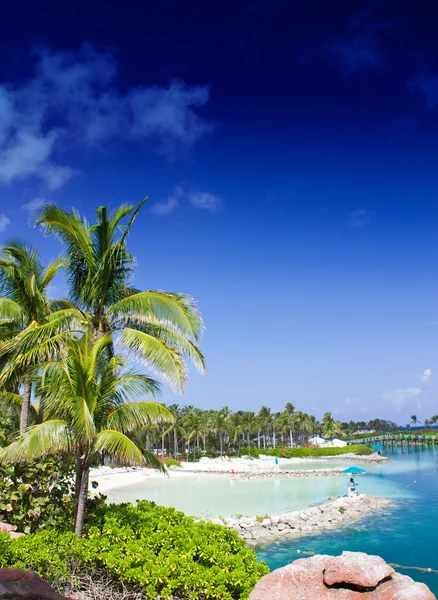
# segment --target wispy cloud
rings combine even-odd
[[[0,214],[0,233],[2,233],[7,230],[8,227],[10,223],[10,219],[5,215],[4,214]]]
[[[32,176],[42,179],[50,189],[60,188],[74,173],[74,168],[59,159],[67,143],[101,148],[118,139],[134,142],[148,140],[148,145],[156,151],[173,157],[180,151],[191,147],[198,139],[211,130],[211,125],[198,112],[209,100],[209,88],[205,86],[189,85],[182,81],[171,81],[167,87],[147,85],[133,87],[122,93],[115,86],[118,66],[113,53],[96,51],[90,44],[84,44],[78,51],[58,52],[45,48],[34,50],[35,64],[34,76],[27,83],[0,85],[0,182],[9,183]]]
[[[437,108],[438,104],[438,75],[434,74],[430,74],[428,75],[416,76],[408,80],[407,86],[411,90],[419,94],[423,102],[426,109],[433,110]]]
[[[321,45],[321,50],[326,58],[334,62],[345,75],[349,75],[359,70],[366,69],[378,70],[386,63],[386,56],[384,51],[381,46],[377,32],[388,24],[373,22],[370,13],[366,12],[358,15],[350,21],[343,35],[339,38],[335,38],[328,40]]]
[[[190,204],[193,208],[210,212],[216,212],[221,207],[223,203],[220,196],[211,192],[196,189],[180,184],[173,189],[171,193],[165,201],[154,204],[151,208],[152,212],[158,215],[166,215],[170,214],[179,208],[185,203]]]
[[[430,369],[426,369],[422,374],[420,377],[420,379],[423,385],[427,385],[431,382],[432,374],[432,370]]]
[[[395,410],[399,411],[406,407],[407,404],[415,406],[417,408],[421,408],[422,403],[421,400],[423,392],[420,388],[409,388],[405,389],[398,389],[382,394],[382,399],[388,404]]]
[[[47,201],[45,198],[39,197],[37,197],[33,199],[26,203],[21,206],[22,209],[31,213],[37,210],[43,206]]]
[[[372,222],[373,213],[365,209],[358,209],[351,212],[347,221],[347,225],[351,227],[359,228],[363,228],[371,224]]]

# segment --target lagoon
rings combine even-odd
[[[438,569],[438,544],[438,449],[393,448],[386,452],[393,462],[363,465],[368,474],[357,478],[360,492],[387,497],[394,501],[391,507],[359,524],[295,540],[286,540],[256,549],[259,557],[267,562],[271,569],[283,566],[298,557],[297,550],[339,555],[343,550],[361,551],[382,556],[387,562]],[[347,479],[341,476],[327,476],[292,478],[271,478],[248,480],[233,479],[230,475],[171,473],[170,477],[151,477],[140,483],[112,489],[107,492],[110,500],[118,502],[133,502],[137,499],[147,499],[166,506],[173,506],[193,516],[215,516],[278,514],[304,508],[345,493]],[[346,468],[346,461],[307,461],[302,464],[284,465],[282,469]],[[423,581],[438,595],[438,575],[413,571],[402,571],[417,580]]]
[[[369,465],[367,471],[372,472],[372,476],[367,475],[361,480],[363,492],[369,481],[381,483],[381,490],[395,489],[395,493],[388,496],[394,500],[394,506],[380,514],[368,518],[360,524],[295,540],[283,540],[279,543],[257,549],[258,556],[267,562],[271,569],[286,565],[300,556],[297,551],[336,555],[344,550],[357,551],[380,555],[388,562],[403,565],[438,569],[438,449],[429,449],[395,448],[386,452],[394,461],[385,465]],[[402,573],[427,584],[434,593],[438,595],[438,574],[398,569]],[[372,493],[379,493],[377,488]]]

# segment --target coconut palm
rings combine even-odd
[[[74,452],[76,457],[75,502],[75,533],[81,537],[83,527],[91,461],[96,453],[104,453],[122,462],[151,466],[163,470],[164,468],[155,456],[147,450],[142,451],[127,435],[137,427],[159,422],[173,420],[172,414],[163,406],[155,402],[127,402],[132,398],[139,398],[147,394],[156,394],[160,385],[154,380],[132,370],[124,371],[125,360],[117,354],[108,359],[108,350],[111,345],[111,338],[108,334],[96,339],[87,331],[79,338],[71,338],[67,343],[66,354],[62,361],[50,361],[42,365],[42,388],[46,390],[46,421],[30,428],[14,442],[2,451],[1,458],[8,461],[26,460],[45,455],[54,455],[65,452]]]
[[[339,435],[341,432],[340,423],[335,420],[330,412],[326,412],[323,417],[322,422],[322,429],[324,436],[330,437],[330,440],[332,440],[334,435]]]
[[[410,425],[414,425],[414,426],[421,423],[422,422],[418,420],[416,415],[412,415],[410,416],[411,422],[410,420]]]
[[[266,448],[266,440],[267,434],[269,438],[269,436],[271,429],[273,416],[270,408],[266,406],[262,406],[257,416],[259,420],[261,430],[263,434],[263,447]]]
[[[51,301],[48,296],[48,288],[53,279],[63,265],[63,261],[59,259],[54,261],[45,269],[36,249],[18,240],[13,240],[4,245],[1,250],[2,255],[0,259],[0,290],[2,294],[0,298],[0,338],[2,342],[1,353],[2,366],[6,365],[14,353],[14,348],[22,334],[32,330],[37,326],[47,323],[50,314],[54,323],[53,312],[71,307],[67,301]],[[22,383],[23,389],[20,418],[20,432],[23,433],[28,426],[32,392],[32,383],[31,372],[29,368],[21,368],[16,364],[15,373],[10,371],[8,377],[2,381],[3,387],[12,381],[15,390]],[[62,310],[57,315],[66,315]]]
[[[287,420],[289,424],[289,430],[290,446],[292,449],[293,445],[293,435],[295,427],[295,407],[292,403],[288,402],[285,407],[285,411],[284,411],[287,417]]]
[[[109,358],[114,352],[114,344],[119,343],[132,355],[146,363],[178,391],[182,391],[187,380],[187,358],[200,372],[204,372],[204,358],[197,346],[203,327],[202,319],[194,299],[186,294],[161,291],[142,291],[132,287],[131,282],[135,259],[127,250],[127,238],[133,224],[147,198],[136,206],[123,204],[111,213],[104,205],[96,209],[96,223],[90,224],[74,210],[68,212],[53,204],[45,204],[37,216],[35,223],[42,226],[47,234],[60,238],[65,247],[65,260],[71,299],[82,311],[94,336],[111,335],[111,343],[107,348]]]
[[[254,412],[247,411],[242,414],[242,427],[247,437],[248,450],[248,454],[251,455],[251,434],[254,429],[257,425],[257,421]]]

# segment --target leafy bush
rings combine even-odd
[[[73,491],[73,472],[69,464],[51,459],[43,461],[10,465],[1,465],[0,470],[0,515],[5,522],[17,526],[18,530],[28,533],[37,531],[49,526],[55,526],[60,529],[65,529],[72,526],[74,502],[71,495]]]
[[[181,463],[178,461],[174,459],[168,459],[166,462],[166,467],[173,467],[171,466],[178,467],[182,467]]]
[[[12,541],[5,535],[0,535],[0,567],[15,567],[33,570],[52,583],[61,591],[79,586],[80,577],[90,572],[127,589],[142,590],[143,597],[151,600],[176,598],[183,599],[226,600],[245,599],[259,579],[268,572],[267,566],[257,561],[255,552],[247,547],[234,531],[211,523],[197,522],[172,508],[160,507],[146,501],[139,501],[136,507],[130,504],[112,505],[103,510],[95,511],[95,526],[90,527],[87,538],[78,539],[72,533],[59,533],[54,530],[47,530]]]
[[[253,450],[259,455],[262,454],[270,456],[275,456],[285,458],[298,458],[336,456],[348,453],[354,453],[358,455],[370,455],[374,453],[372,449],[365,445],[361,444],[355,444],[340,448],[335,447],[331,448],[282,448]]]

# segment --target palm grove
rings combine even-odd
[[[121,463],[140,464],[163,468],[154,454],[137,442],[134,433],[166,422],[167,428],[175,421],[172,413],[162,404],[144,400],[148,395],[157,396],[161,384],[152,376],[128,367],[126,356],[135,359],[177,390],[182,391],[187,380],[188,360],[200,371],[204,372],[204,358],[198,347],[203,325],[195,300],[186,294],[137,290],[132,284],[135,260],[127,248],[127,237],[145,200],[137,206],[123,205],[111,212],[105,207],[97,208],[95,222],[89,223],[75,210],[68,212],[53,204],[46,204],[35,217],[35,224],[42,227],[47,235],[58,238],[64,246],[63,256],[45,268],[36,249],[22,241],[14,240],[4,245],[0,265],[0,368],[1,401],[6,411],[20,413],[19,433],[1,453],[2,462],[26,461],[46,455],[75,456],[75,499],[74,524],[77,535],[82,533],[91,465],[96,456],[107,456]],[[49,300],[48,287],[59,270],[64,270],[69,286],[68,299]]]

